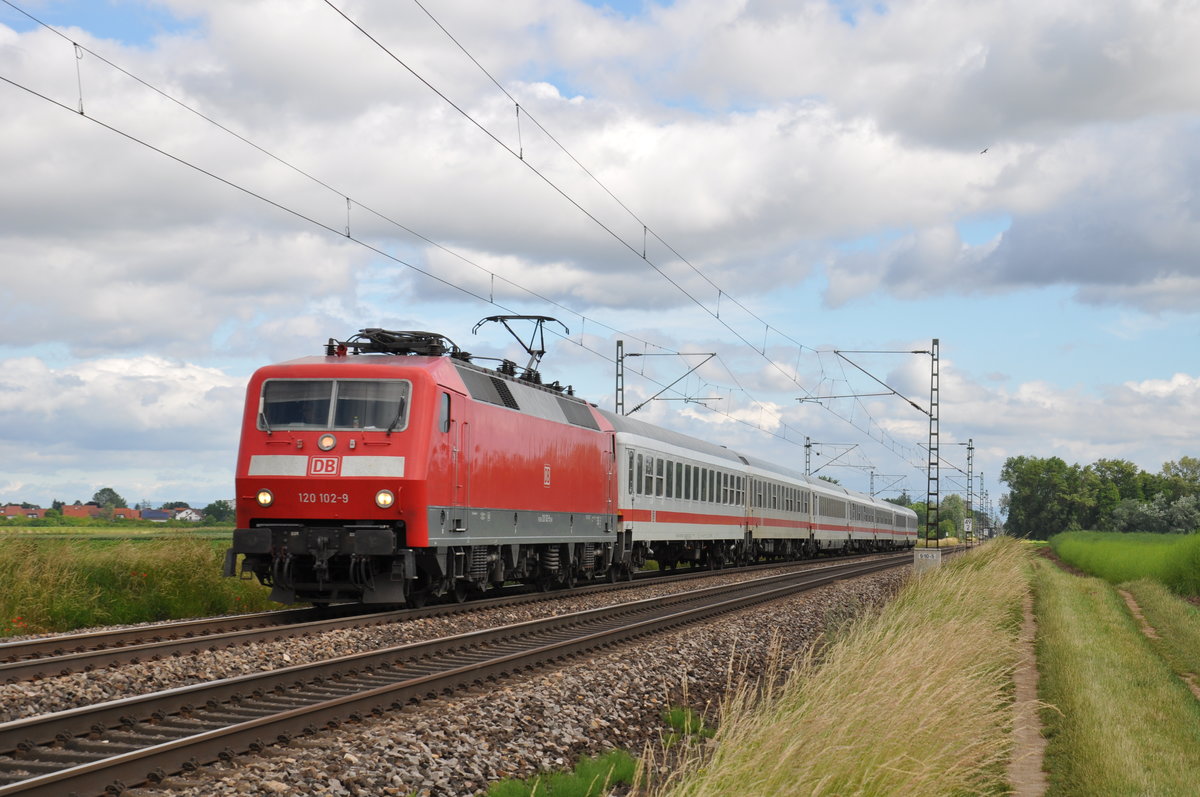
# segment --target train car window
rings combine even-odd
[[[644,495],[653,496],[654,492],[653,485],[653,456],[647,455],[645,459],[645,467],[642,491]]]
[[[655,463],[655,496],[662,497],[664,493],[664,470],[665,460],[661,458],[656,458]]]
[[[684,479],[684,472],[683,463],[677,461],[675,464],[676,488],[675,498],[684,498],[686,483]]]
[[[718,473],[711,469],[708,474],[709,476],[709,492],[710,500],[714,503],[718,502],[719,496],[716,488],[717,484],[717,479]]]
[[[692,490],[693,480],[693,466],[690,464],[685,464],[683,472],[684,500],[691,500],[693,494]]]
[[[698,499],[698,500],[706,502],[708,500],[707,479],[707,468],[696,468],[699,475],[699,488],[696,494]]]
[[[407,425],[409,389],[409,382],[400,380],[360,381],[338,380],[336,384],[336,400],[333,427],[337,429],[354,429],[403,431]]]
[[[674,498],[674,489],[675,485],[674,472],[674,462],[668,459],[666,463],[665,497],[670,498]]]
[[[628,453],[628,486],[628,493],[632,496],[636,491],[637,482],[635,478],[635,452],[631,450]]]

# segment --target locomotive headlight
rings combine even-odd
[[[273,502],[274,498],[272,492],[267,489],[260,489],[256,495],[256,500],[259,505],[263,507],[269,507]]]
[[[375,501],[378,507],[385,509],[389,508],[394,504],[395,498],[394,494],[389,490],[384,489],[377,492],[375,496]]]
[[[328,451],[335,447],[337,440],[335,436],[331,434],[323,434],[318,439],[318,447],[323,451]]]

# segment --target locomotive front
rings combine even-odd
[[[436,421],[437,393],[430,357],[346,356],[344,348],[325,357],[312,357],[258,369],[248,385],[237,468],[237,528],[225,562],[225,575],[234,576],[239,554],[244,556],[240,573],[272,587],[271,600],[287,603],[309,600],[319,604],[332,601],[403,602],[416,570],[409,551],[409,533],[419,534],[423,516],[412,509],[427,504],[425,472],[431,455],[430,437]]]

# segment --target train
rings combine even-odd
[[[653,559],[662,570],[684,566],[712,568],[846,552],[907,549],[916,544],[918,519],[913,511],[729,448],[601,409],[558,384],[544,385],[538,372],[506,360],[491,369],[439,333],[369,329],[326,344],[324,354],[260,367],[248,381],[236,470],[236,528],[224,564],[224,576],[258,579],[278,602],[392,604],[418,606],[433,598],[461,599],[514,581],[543,589],[568,588],[582,581],[627,579]]]

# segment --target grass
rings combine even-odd
[[[625,751],[613,751],[600,756],[580,758],[573,771],[540,775],[530,780],[506,779],[493,783],[487,793],[488,797],[594,797],[608,793],[613,786],[619,784],[632,784],[636,775],[638,761]]]
[[[963,543],[956,537],[945,537],[938,540],[926,539],[918,539],[914,547],[921,548],[949,548],[957,546]]]
[[[1010,743],[1012,673],[1017,661],[1022,599],[1028,589],[1028,554],[1017,541],[1003,538],[950,561],[937,570],[910,582],[882,612],[839,632],[818,655],[798,663],[781,687],[773,689],[769,673],[762,694],[757,686],[744,686],[723,710],[715,753],[691,762],[658,788],[659,797],[700,797],[736,795],[950,795],[1006,792],[1005,771]]]
[[[1179,595],[1200,595],[1200,533],[1191,535],[1084,532],[1069,532],[1053,536],[1049,542],[1058,556],[1065,562],[1114,584],[1148,578],[1160,582]]]
[[[42,632],[63,632],[90,626],[133,623],[267,609],[275,606],[267,600],[268,591],[255,582],[221,578],[225,542],[186,538],[166,540],[70,540],[5,537],[0,547],[0,637]]]
[[[1200,676],[1200,610],[1171,593],[1159,583],[1151,580],[1141,580],[1121,585],[1132,594],[1147,621],[1156,631],[1160,638],[1150,640],[1151,647],[1163,657],[1175,673],[1182,675]]]
[[[0,523],[0,538],[10,535],[28,539],[74,539],[78,540],[107,539],[131,539],[135,540],[181,538],[231,540],[233,526],[189,526],[147,523],[138,523],[79,526],[23,526]]]
[[[688,707],[675,706],[664,710],[662,717],[667,726],[672,729],[662,740],[664,748],[671,748],[684,741],[700,741],[711,738],[716,734],[715,729],[708,725],[702,714]]]
[[[1156,654],[1112,586],[1099,579],[1073,576],[1044,561],[1036,569],[1036,609],[1039,626],[1037,647],[1041,698],[1053,706],[1042,711],[1052,795],[1195,795],[1200,762],[1200,705],[1162,657]],[[1157,605],[1150,600],[1151,612],[1158,617]],[[1142,587],[1134,587],[1139,594],[1148,594]]]

